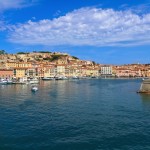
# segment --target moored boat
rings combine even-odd
[[[79,77],[77,76],[73,76],[72,79],[79,79]]]
[[[31,84],[38,84],[39,82],[40,81],[36,78],[32,78],[34,79],[30,79],[29,82]]]
[[[50,80],[54,80],[54,78],[52,77],[44,77],[41,79],[45,81]]]
[[[4,85],[7,84],[7,80],[5,79],[1,79],[0,82],[0,84]]]
[[[9,79],[7,79],[7,84],[13,84],[13,81]]]
[[[60,77],[55,77],[55,80],[68,80],[68,78],[64,76],[58,76]]]

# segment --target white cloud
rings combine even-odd
[[[10,9],[22,8],[23,7],[31,6],[34,2],[33,0],[0,0],[0,11],[2,11]]]
[[[139,45],[150,44],[150,14],[139,15],[126,10],[124,11],[116,11],[112,9],[87,8],[82,8],[69,13],[64,16],[50,20],[46,19],[38,22],[29,21],[24,24],[19,24],[13,27],[9,35],[9,41],[16,43],[31,45],[37,44],[42,45],[77,45],[100,46],[130,46]]]
[[[37,0],[0,0],[0,31],[3,31],[9,29],[11,25],[10,26],[6,20],[5,21],[5,16],[3,14],[4,11],[11,9],[16,9],[20,8],[19,9],[24,7],[28,7],[33,5],[37,3],[39,1]]]

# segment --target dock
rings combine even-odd
[[[142,83],[141,84],[139,92],[138,90],[137,93],[143,93],[150,94],[150,79],[144,79]]]

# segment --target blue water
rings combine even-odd
[[[84,80],[60,81],[41,81],[39,85],[39,91],[32,94],[30,85],[0,85],[0,150],[76,150],[150,150],[150,95],[141,95],[136,93],[140,86],[141,80],[133,80],[124,79],[126,80],[98,79]]]

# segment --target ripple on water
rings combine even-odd
[[[70,150],[100,150],[104,149],[109,150],[113,149],[116,150],[137,150],[150,149],[150,141],[149,143],[150,135],[150,107],[149,96],[143,96],[135,93],[141,84],[138,80],[103,80],[88,80],[66,81],[54,81],[42,82],[38,85],[39,91],[35,93],[31,93],[31,86],[27,85],[18,85],[0,86],[0,142],[0,150],[13,149],[31,149]]]

